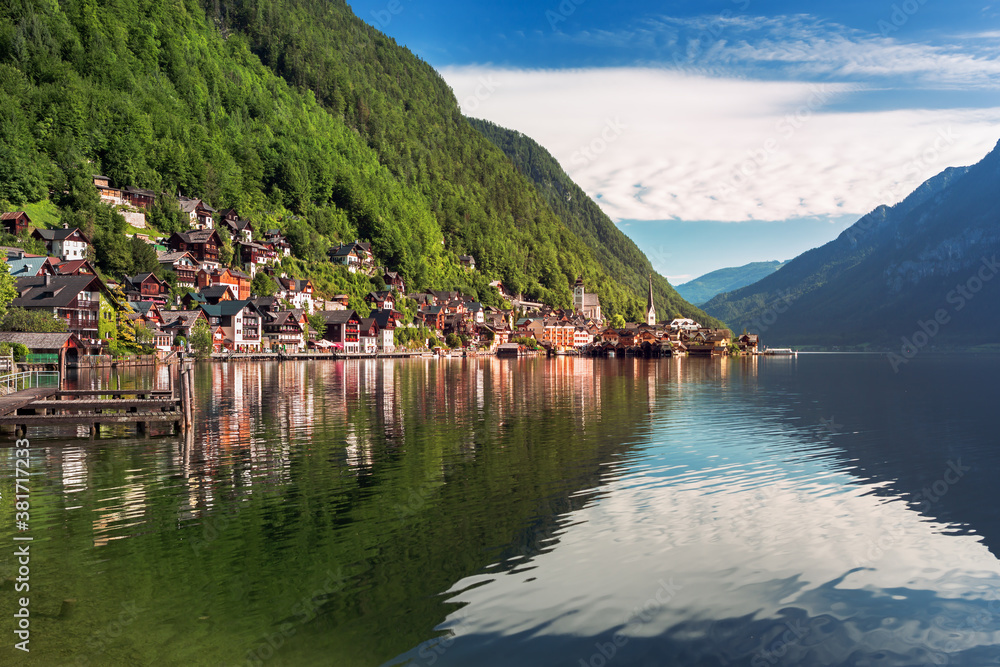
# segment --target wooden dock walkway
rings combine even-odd
[[[0,397],[0,416],[5,416],[15,412],[38,400],[49,398],[55,395],[58,390],[55,386],[50,388],[35,388],[14,392]]]
[[[91,438],[99,436],[102,425],[134,423],[139,435],[148,435],[150,424],[161,423],[171,424],[174,432],[188,431],[192,425],[193,371],[189,366],[180,371],[179,391],[172,381],[170,390],[145,388],[135,389],[79,389],[67,390],[56,387],[30,388],[0,396],[0,426],[11,425],[15,427],[15,436],[24,436],[29,426],[70,425],[89,425]]]

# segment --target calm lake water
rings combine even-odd
[[[998,357],[919,356],[895,373],[883,357],[857,355],[801,355],[796,359],[701,360],[477,359],[206,365],[197,369],[198,429],[189,437],[111,438],[90,442],[56,429],[31,433],[31,654],[14,650],[15,581],[12,436],[0,448],[0,664],[83,665],[591,665],[1000,665],[1000,470]],[[167,381],[125,377],[123,384]],[[86,376],[81,386],[108,380]]]

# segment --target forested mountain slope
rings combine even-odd
[[[654,303],[660,320],[668,320],[679,314],[695,319],[706,326],[724,326],[720,322],[684,300],[665,278],[655,273],[649,260],[629,237],[625,235],[588,195],[569,178],[555,159],[547,150],[532,139],[519,132],[507,129],[485,120],[469,119],[470,123],[508,156],[521,173],[531,179],[541,195],[568,228],[586,242],[606,271],[635,292],[642,293],[644,287],[648,290],[648,275],[653,275]],[[638,303],[630,318],[633,322],[643,320],[645,301]]]
[[[359,238],[372,240],[378,261],[401,271],[411,287],[459,288],[488,299],[490,279],[500,279],[513,291],[558,305],[571,304],[570,286],[579,274],[599,293],[607,314],[633,314],[644,300],[641,290],[619,284],[595,258],[594,250],[563,224],[526,178],[462,116],[451,90],[431,67],[353,15],[344,2],[319,0],[219,0],[202,4],[194,0],[131,2],[123,0],[15,0],[0,7],[0,197],[15,205],[52,197],[74,224],[82,224],[92,233],[122,231],[97,210],[87,184],[91,173],[103,173],[116,183],[200,197],[217,207],[232,206],[262,226],[280,226],[291,241],[302,270],[331,273],[324,256],[331,243]],[[454,259],[461,253],[474,255],[479,271],[463,271]]]

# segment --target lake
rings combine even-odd
[[[1000,665],[1000,443],[997,439],[999,356],[919,356],[896,371],[877,355],[802,354],[795,358],[707,359],[424,359],[200,365],[196,377],[198,427],[191,435],[138,439],[126,429],[93,442],[56,428],[32,430],[30,453],[30,655],[14,649],[15,576],[13,436],[5,435],[0,457],[1,664],[80,665],[590,665]],[[165,369],[156,377],[124,377],[123,385],[167,384]],[[109,377],[82,375],[73,382],[92,387]]]

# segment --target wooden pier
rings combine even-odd
[[[30,426],[69,425],[89,425],[91,438],[99,436],[102,425],[115,424],[135,424],[138,435],[148,435],[150,424],[171,424],[173,432],[187,432],[192,426],[193,370],[189,364],[181,369],[177,384],[171,379],[171,386],[168,390],[146,389],[80,389],[68,390],[58,387],[32,387],[0,396],[0,426],[11,425],[15,427],[15,436],[25,437]]]

